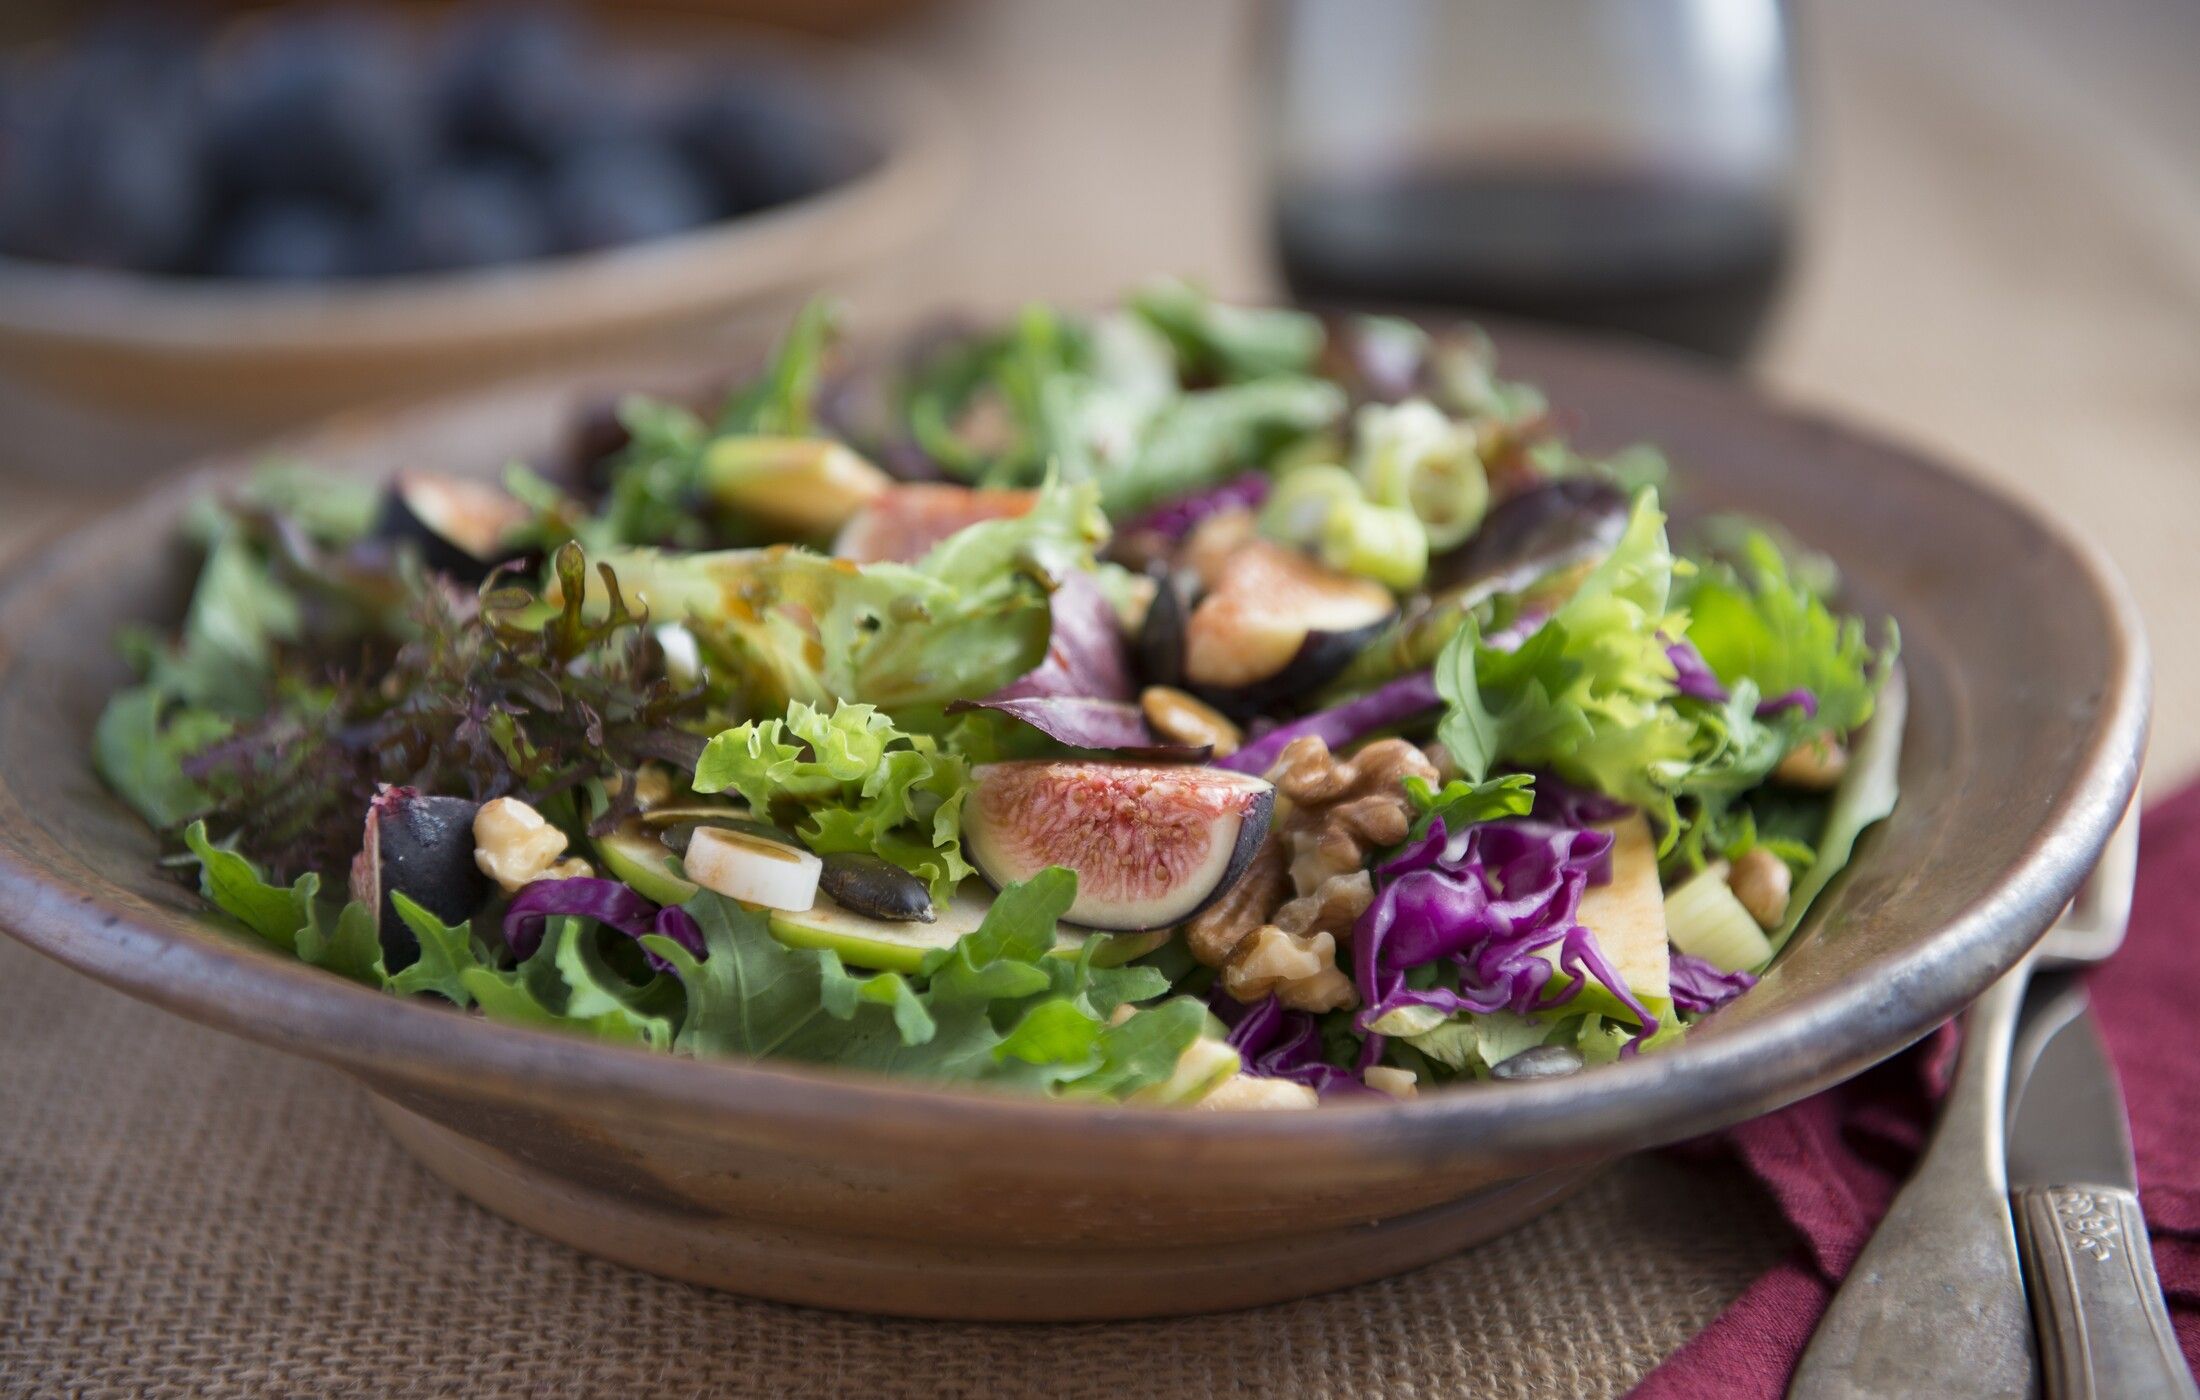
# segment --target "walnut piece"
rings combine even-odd
[[[1296,1010],[1323,1011],[1356,1005],[1356,989],[1336,965],[1336,939],[1330,933],[1290,934],[1273,925],[1264,925],[1239,942],[1222,969],[1223,988],[1239,1001],[1254,1002],[1272,993],[1286,1006]]]
[[[1222,899],[1187,925],[1187,946],[1201,963],[1221,968],[1224,989],[1240,1001],[1255,1001],[1273,992],[1289,1008],[1317,1011],[1356,1006],[1357,992],[1336,962],[1336,950],[1373,899],[1372,879],[1366,868],[1371,852],[1403,841],[1411,825],[1412,809],[1403,784],[1408,775],[1434,781],[1436,768],[1415,746],[1401,739],[1378,740],[1347,760],[1333,757],[1321,737],[1307,736],[1288,744],[1267,775],[1280,791],[1282,815],[1243,876]]]
[[[584,877],[592,873],[587,861],[575,856],[560,860],[567,847],[567,837],[530,805],[513,797],[500,797],[481,806],[473,822],[476,866],[509,896],[533,881]]]

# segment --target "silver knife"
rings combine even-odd
[[[2045,1390],[2051,1400],[2073,1397],[2110,1400],[2200,1400],[2171,1328],[2138,1202],[2132,1145],[2124,1101],[2081,983],[2060,989],[2038,988],[2019,1036],[2018,1065],[2022,1074],[2008,1140],[2007,1159],[2013,1216],[2039,1341]]]

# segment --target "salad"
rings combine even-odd
[[[99,717],[94,759],[105,780],[170,840],[170,861],[247,937],[367,986],[501,1020],[688,1056],[769,1058],[1099,1101],[1271,1109],[1566,1073],[1661,1048],[1754,984],[1869,824],[1890,810],[1901,713],[1895,635],[1836,611],[1831,563],[1746,520],[1667,521],[1667,462],[1653,447],[1585,453],[1535,388],[1505,379],[1478,331],[1220,305],[1182,283],[1157,283],[1099,314],[1031,307],[1006,326],[940,328],[888,360],[844,361],[825,304],[805,309],[759,372],[710,404],[635,397],[586,422],[563,460],[506,466],[499,482],[411,472],[374,484],[281,462],[192,511],[183,528],[203,560],[180,626],[122,639],[138,677]]]

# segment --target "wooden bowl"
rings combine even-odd
[[[56,543],[0,588],[0,922],[33,947],[161,1007],[339,1067],[365,1084],[383,1121],[432,1171],[495,1211],[581,1249],[667,1275],[797,1303],[935,1317],[1049,1319],[1173,1314],[1270,1302],[1408,1269],[1509,1228],[1558,1198],[1596,1164],[1769,1111],[1855,1073],[1939,1025],[2018,959],[2076,889],[2133,793],[2146,720],[2146,666],[2135,613],[2103,560],[2048,519],[1947,469],[1654,354],[1516,333],[1502,338],[1510,370],[1545,385],[1597,445],[1645,437],[1668,447],[1692,502],[1767,515],[1837,558],[1861,607],[1900,618],[1910,694],[1901,804],[1816,908],[1785,962],[1676,1049],[1563,1080],[1456,1088],[1401,1104],[1346,1104],[1303,1113],[1233,1114],[1084,1106],[766,1063],[692,1061],[509,1027],[365,990],[220,929],[193,895],[154,868],[154,837],[97,783],[85,755],[93,715],[125,674],[108,641],[120,623],[177,614],[186,577],[170,537],[183,502],[237,465],[215,466]],[[513,388],[393,419],[342,425],[290,445],[345,471],[481,467],[549,451],[574,384]]]
[[[308,285],[285,285],[141,275],[0,258],[0,372],[104,411],[207,428],[224,438],[303,421],[346,406],[435,393],[637,345],[699,334],[735,318],[781,318],[799,297],[904,245],[937,224],[959,179],[960,151],[942,99],[900,66],[864,53],[727,27],[607,21],[618,57],[646,70],[685,68],[699,56],[770,69],[809,87],[852,144],[876,156],[863,171],[812,196],[670,237],[594,253],[538,259],[478,270]]]

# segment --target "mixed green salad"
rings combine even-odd
[[[413,471],[373,484],[282,463],[193,510],[184,529],[203,562],[181,625],[123,639],[140,680],[112,698],[95,732],[98,771],[172,843],[172,862],[243,932],[340,977],[504,1020],[685,1055],[766,1057],[1106,1101],[1258,1108],[1564,1073],[1660,1047],[1754,983],[1869,823],[1891,808],[1900,711],[1895,639],[1833,609],[1834,569],[1768,529],[1720,516],[1669,529],[1665,459],[1650,446],[1586,453],[1534,387],[1504,379],[1478,331],[1227,306],[1168,282],[1094,315],[1034,306],[1005,326],[935,328],[889,359],[843,360],[826,305],[806,309],[759,373],[710,404],[635,397],[581,423],[564,455],[474,480]]]

